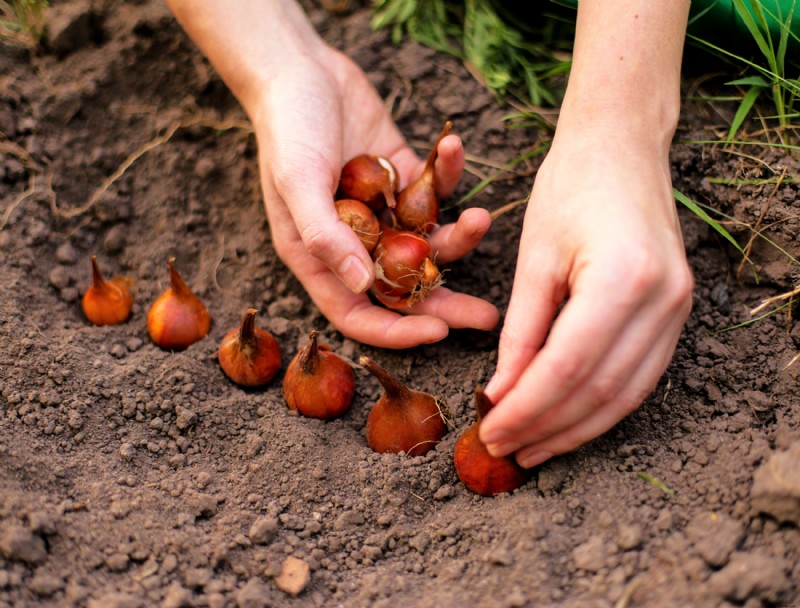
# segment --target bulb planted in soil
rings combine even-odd
[[[133,300],[130,290],[132,283],[131,279],[121,276],[116,276],[110,279],[106,280],[103,275],[96,260],[96,256],[91,256],[92,282],[82,297],[82,309],[87,319],[96,326],[121,324],[129,318],[133,304]]]
[[[281,362],[281,353],[279,345],[273,336],[267,331],[255,326],[256,309],[250,307],[245,314],[240,326],[232,329],[225,335],[218,349],[218,359],[223,370],[227,377],[241,386],[254,387],[265,385],[272,380],[280,368]]]
[[[447,429],[439,403],[433,396],[427,393],[407,388],[385,369],[366,356],[360,356],[359,363],[377,378],[383,387],[384,393],[373,406],[367,418],[366,433],[368,445],[373,451],[381,453],[397,453],[404,452],[410,456],[422,455],[435,447],[445,434]]]
[[[332,419],[343,415],[351,406],[355,391],[355,375],[349,363],[335,353],[326,345],[318,342],[319,331],[313,329],[306,344],[296,355],[288,366],[284,377],[283,390],[284,397],[290,408],[307,417],[322,419]]]
[[[459,478],[465,486],[475,493],[485,496],[492,496],[519,488],[530,478],[530,471],[520,467],[512,455],[498,458],[489,454],[479,436],[479,427],[481,420],[494,405],[479,386],[475,391],[474,400],[477,420],[457,440],[454,451],[454,465]]]
[[[182,350],[206,336],[210,330],[211,316],[203,303],[189,288],[175,268],[175,257],[169,259],[168,264],[170,287],[161,294],[152,305],[148,313],[147,322],[148,331],[153,341],[161,347],[170,350]]]

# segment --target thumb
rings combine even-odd
[[[374,265],[367,251],[353,230],[340,219],[335,209],[333,195],[335,180],[328,181],[319,177],[331,174],[327,168],[305,165],[302,171],[288,171],[279,179],[274,179],[277,194],[287,205],[303,244],[308,252],[328,267],[353,293],[361,293],[367,290],[374,277]]]

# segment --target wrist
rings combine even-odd
[[[680,101],[679,92],[676,86],[675,92],[664,92],[659,99],[649,95],[645,104],[640,94],[631,95],[617,94],[610,98],[599,96],[567,96],[562,105],[558,120],[556,137],[577,135],[607,142],[622,142],[634,148],[648,147],[667,155],[677,126],[680,110]]]
[[[274,0],[222,3],[211,0],[167,0],[171,9],[182,26],[212,63],[221,77],[249,114],[256,110],[258,101],[275,80],[274,75],[289,63],[305,56],[319,55],[326,46],[312,26],[303,10],[295,0]]]

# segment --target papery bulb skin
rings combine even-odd
[[[175,258],[170,258],[168,263],[170,287],[161,294],[150,307],[147,319],[148,332],[154,342],[166,350],[183,350],[208,335],[211,323],[211,316],[202,301],[191,291],[174,267]]]
[[[385,157],[367,154],[362,154],[348,161],[344,166],[341,171],[338,191],[341,197],[359,200],[375,211],[382,209],[387,206],[391,208],[395,206],[395,193],[398,187],[398,174],[392,163]]]
[[[372,253],[376,246],[381,232],[379,220],[373,211],[366,205],[360,201],[355,199],[340,199],[335,202],[335,207],[340,218],[354,231],[361,241],[368,253]]]
[[[130,316],[133,304],[133,299],[130,289],[132,282],[128,277],[116,276],[111,279],[106,280],[101,272],[95,256],[91,256],[92,282],[82,297],[82,309],[86,317],[92,324],[100,326],[121,324],[127,320]]]
[[[531,471],[520,467],[512,455],[498,458],[490,455],[479,436],[479,426],[482,419],[493,405],[480,388],[476,388],[475,397],[477,420],[457,440],[454,451],[454,464],[458,477],[467,488],[481,496],[491,496],[512,491],[524,485],[531,478]]]
[[[272,335],[267,331],[255,326],[256,309],[251,308],[247,310],[240,326],[232,329],[225,335],[218,349],[218,359],[223,370],[227,377],[237,384],[247,387],[258,387],[267,384],[274,378],[281,366],[281,353],[280,346]]]
[[[366,356],[361,356],[358,362],[379,380],[384,389],[384,393],[373,406],[368,416],[366,426],[367,443],[372,450],[379,453],[398,453],[403,452],[410,456],[422,455],[434,448],[446,433],[447,429],[439,403],[433,396],[427,393],[407,388],[386,370]]]
[[[350,364],[324,344],[318,342],[318,330],[313,330],[306,345],[297,353],[287,367],[283,385],[283,393],[288,406],[302,415],[308,417],[327,420],[341,416],[350,409],[355,393],[355,375]]]
[[[375,280],[372,292],[382,303],[393,308],[407,307],[424,300],[431,290],[444,282],[441,273],[433,261],[431,245],[425,237],[415,232],[394,229],[384,225],[381,231],[381,235],[372,256],[375,269]]]
[[[439,144],[452,128],[452,121],[447,121],[427,159],[422,173],[419,178],[409,184],[398,194],[396,204],[393,210],[394,217],[402,228],[427,234],[433,230],[438,224],[440,203],[436,190],[435,162],[438,157],[438,150]]]

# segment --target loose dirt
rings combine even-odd
[[[751,179],[800,174],[797,160],[785,155],[679,144],[723,133],[731,107],[687,101],[673,153],[673,177],[678,190],[733,217],[727,227],[744,246],[757,225],[772,242],[757,238],[741,271],[742,255],[694,214],[681,207],[686,246],[697,284],[692,312],[669,369],[642,407],[599,440],[541,466],[527,485],[509,495],[481,499],[459,484],[451,462],[455,439],[473,422],[471,392],[490,378],[496,362],[498,332],[455,331],[441,343],[399,352],[366,347],[344,338],[328,324],[274,253],[260,199],[255,142],[240,107],[161,3],[76,0],[51,6],[47,49],[30,52],[2,46],[0,69],[0,606],[180,607],[359,606],[521,607],[526,606],[792,606],[800,604],[800,421],[797,382],[800,329],[786,309],[752,323],[751,308],[794,287],[800,234],[794,183],[734,187],[708,178]],[[304,419],[287,410],[280,391],[282,372],[266,390],[245,391],[226,380],[216,360],[217,344],[249,306],[260,309],[259,322],[275,334],[288,361],[314,328],[336,352],[353,360],[366,353],[412,387],[438,396],[451,412],[452,429],[436,449],[423,456],[376,455],[365,445],[364,426],[369,407],[381,393],[375,379],[358,370],[355,405],[347,415],[333,423]],[[324,37],[360,62],[423,157],[445,119],[452,119],[470,154],[502,164],[524,152],[540,135],[532,128],[507,131],[501,120],[505,112],[458,61],[406,41],[394,47],[385,32],[371,32],[366,6],[340,17],[310,6],[310,15]],[[169,256],[214,316],[210,336],[181,353],[165,352],[149,341],[145,325],[147,306],[165,288]],[[506,308],[524,206],[500,216],[477,251],[447,269],[447,283]],[[105,272],[134,278],[136,303],[129,323],[95,328],[81,316],[80,297],[90,278],[89,257],[96,253]],[[495,183],[467,204],[495,209],[528,193],[538,160],[522,175]],[[470,174],[453,200],[479,182]]]

